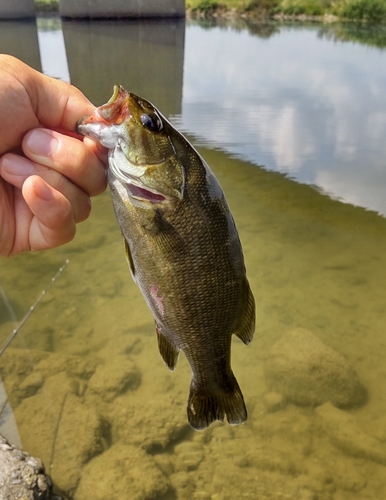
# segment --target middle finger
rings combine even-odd
[[[34,175],[36,175],[43,179],[48,185],[65,196],[69,201],[72,207],[75,222],[80,222],[85,220],[89,215],[91,207],[91,203],[88,194],[66,177],[55,170],[38,164],[24,157],[11,153],[9,153],[0,158],[0,176],[6,181],[21,190],[26,179]]]

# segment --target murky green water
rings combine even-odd
[[[187,426],[185,411],[190,375],[186,360],[182,355],[175,371],[170,374],[159,356],[153,320],[128,272],[108,192],[94,200],[91,219],[79,226],[76,241],[57,250],[1,260],[0,341],[4,340],[67,258],[71,261],[0,361],[2,414],[0,432],[43,460],[59,491],[76,500],[152,499],[197,499],[204,500],[263,499],[324,500],[378,499],[386,497],[385,293],[386,271],[386,220],[375,212],[334,200],[310,186],[298,183],[279,173],[269,155],[270,133],[263,168],[246,160],[247,151],[233,150],[223,113],[213,123],[214,137],[201,136],[188,119],[196,97],[191,90],[207,81],[205,75],[192,73],[186,65],[195,44],[211,30],[179,23],[65,23],[63,27],[71,80],[98,104],[107,100],[116,81],[153,101],[189,132],[220,180],[237,223],[243,245],[248,274],[257,304],[257,332],[249,348],[234,338],[231,361],[249,409],[249,421],[238,428],[218,423],[203,432],[194,432]],[[228,32],[232,45],[238,36],[247,47],[259,40],[259,50],[253,57],[261,61],[281,38],[289,55],[291,39],[294,59],[307,38],[313,41],[311,56],[320,61],[320,52],[331,53],[337,62],[341,49],[358,57],[365,48],[369,60],[384,60],[377,76],[369,61],[363,71],[374,94],[385,82],[386,53],[381,49],[337,40],[321,26],[300,28],[274,26],[259,29],[259,38],[250,30],[214,27],[221,39]],[[370,128],[380,142],[358,144],[361,168],[370,176],[374,165],[381,185],[386,167],[381,161],[384,106],[379,92],[378,129]],[[223,87],[214,85],[203,97],[203,112],[215,104]],[[317,147],[312,153],[316,162],[331,171],[334,164],[333,148],[325,158]],[[313,122],[324,131],[317,107],[304,110],[311,135]],[[254,128],[241,119],[247,115],[232,113],[235,138],[244,125],[248,136]],[[296,110],[303,100],[285,96],[289,81],[283,77],[282,103],[292,101]],[[303,149],[291,153],[299,168],[308,162]],[[272,116],[277,105],[268,88],[264,98]],[[358,379],[367,392],[366,401],[354,395]],[[305,124],[297,119],[289,125],[303,125],[293,133],[300,138]],[[251,109],[261,99],[246,93]],[[255,82],[255,66],[250,66],[249,80]],[[351,162],[353,171],[361,171],[353,155]],[[288,129],[277,127],[278,141]],[[236,78],[229,60],[229,79]],[[237,109],[230,99],[229,111]],[[346,174],[347,187],[353,175]],[[353,91],[360,93],[353,79]]]

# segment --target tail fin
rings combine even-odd
[[[230,425],[237,425],[243,423],[247,420],[247,412],[242,393],[236,379],[232,373],[224,386],[213,389],[199,384],[193,379],[191,383],[187,409],[188,421],[192,428],[196,430],[203,430],[216,420],[223,421],[225,414]]]

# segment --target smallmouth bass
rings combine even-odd
[[[108,177],[115,213],[124,238],[126,254],[133,279],[139,287],[154,317],[160,354],[170,370],[175,368],[180,349],[186,355],[192,371],[192,378],[187,406],[188,421],[195,430],[204,429],[216,420],[224,421],[225,414],[230,424],[235,425],[246,422],[247,412],[242,393],[231,369],[231,338],[234,333],[247,345],[252,341],[255,325],[255,303],[246,275],[243,254],[237,230],[223,192],[213,173],[200,155],[151,103],[127,91],[120,86],[115,86],[113,95],[109,101],[78,122],[78,132],[99,142],[109,149],[109,162]]]

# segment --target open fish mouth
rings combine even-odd
[[[127,183],[126,186],[127,189],[130,194],[130,196],[138,200],[141,200],[155,204],[164,202],[166,201],[166,197],[155,191],[152,191],[147,188],[131,183]]]
[[[125,187],[129,198],[142,202],[154,204],[162,203],[170,200],[170,197],[144,184],[139,177],[136,177],[121,169],[117,164],[114,158],[114,154],[112,153],[109,158],[109,167],[115,178],[119,181],[121,185]]]

